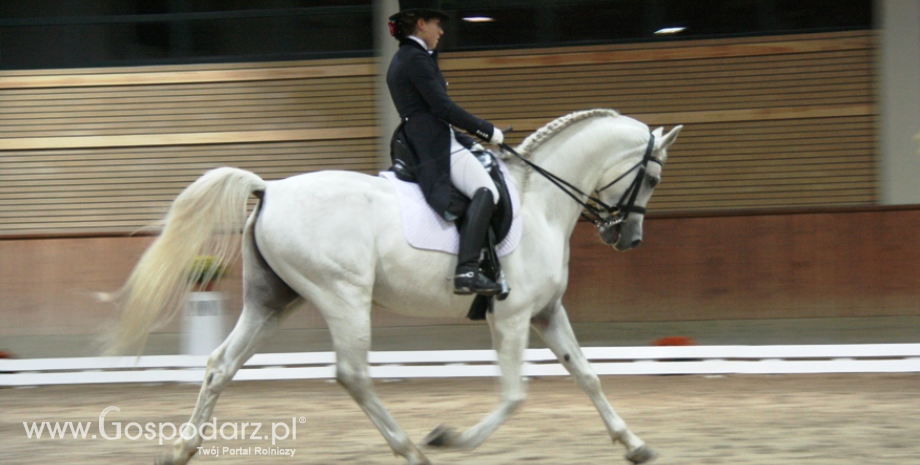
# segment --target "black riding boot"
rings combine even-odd
[[[487,236],[494,207],[493,196],[490,190],[486,188],[480,188],[475,193],[471,200],[461,224],[458,257],[458,263],[454,280],[455,288],[454,293],[466,295],[474,293],[489,296],[499,294],[502,287],[489,279],[481,273],[479,265],[480,254]]]

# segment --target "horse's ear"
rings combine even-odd
[[[652,135],[654,135],[656,139],[660,139],[662,137],[663,131],[663,127],[658,127],[652,131]]]
[[[682,125],[678,125],[673,128],[667,135],[661,136],[660,133],[656,133],[656,138],[659,138],[661,141],[659,147],[659,149],[667,148],[668,147],[675,142],[678,135],[683,127]],[[661,127],[655,131],[661,131]]]

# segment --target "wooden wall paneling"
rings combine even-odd
[[[671,152],[671,162],[652,205],[659,210],[746,208],[874,202],[874,32],[856,32],[550,49],[445,54],[441,62],[456,100],[474,113],[519,127],[520,134],[508,134],[512,143],[546,122],[571,111],[600,106],[611,107],[654,124],[686,124],[685,132]],[[70,206],[85,202],[87,213],[103,207],[100,192],[111,192],[136,202],[138,211],[145,211],[197,171],[216,164],[241,164],[248,158],[190,149],[195,146],[252,149],[253,170],[269,177],[316,169],[337,168],[373,171],[377,162],[370,143],[350,157],[329,146],[327,158],[306,150],[303,163],[280,145],[289,141],[358,140],[367,142],[376,139],[373,78],[375,59],[347,59],[323,61],[0,72],[0,89],[5,103],[0,109],[1,164],[5,172],[0,194],[18,202],[28,195],[59,200],[70,185],[74,190]],[[144,183],[146,194],[132,196],[119,178],[131,176],[132,167],[144,170],[130,180]],[[174,147],[177,151],[125,152],[126,147]],[[0,221],[8,221],[28,207],[9,208]],[[113,216],[135,217],[113,202]],[[36,202],[42,214],[56,211],[47,203]],[[41,228],[41,218],[22,222]],[[48,164],[22,161],[48,157]],[[141,163],[134,155],[154,161]]]
[[[652,124],[685,124],[679,143],[672,147],[662,183],[651,204],[655,211],[720,209],[839,204],[873,204],[876,198],[875,167],[874,32],[864,31],[846,33],[702,41],[691,44],[652,44],[528,51],[459,54],[443,62],[455,98],[473,112],[529,132],[559,115],[586,108],[609,107]]]
[[[271,82],[269,89],[262,83],[210,84],[206,87],[191,88],[187,86],[180,92],[176,92],[169,86],[143,86],[132,88],[130,92],[117,92],[120,88],[85,88],[78,92],[34,95],[35,90],[27,89],[33,94],[21,95],[11,92],[0,112],[4,124],[0,128],[0,134],[7,137],[70,136],[230,131],[235,130],[269,130],[305,128],[329,128],[345,126],[375,126],[374,83],[367,78],[353,79],[319,83],[309,80]]]
[[[669,159],[663,172],[663,180],[650,204],[651,208],[665,210],[698,208],[701,203],[713,208],[757,208],[772,204],[789,206],[874,203],[876,194],[874,124],[872,116],[861,117],[815,118],[802,121],[784,120],[728,123],[689,124],[677,144],[669,150]]]
[[[187,65],[146,66],[122,68],[104,68],[9,71],[0,75],[0,89],[17,88],[92,87],[110,85],[125,86],[153,84],[234,82],[313,78],[318,79],[345,76],[365,76],[375,74],[373,60],[363,58],[346,59],[317,60],[294,62],[239,63]]]
[[[8,153],[2,160],[6,169],[0,172],[0,196],[8,206],[0,211],[0,233],[25,233],[31,230],[92,230],[96,224],[105,230],[120,229],[127,232],[152,223],[162,217],[171,202],[180,191],[205,171],[218,166],[229,165],[256,171],[266,179],[277,179],[305,172],[327,169],[346,169],[368,173],[376,172],[376,141],[372,139],[350,139],[343,141],[312,141],[256,144],[116,148],[91,150],[38,152],[30,151]]]
[[[672,48],[662,47],[658,50],[646,50],[644,55],[630,62],[625,51],[613,50],[584,55],[584,59],[557,60],[550,52],[516,57],[518,67],[497,59],[475,71],[476,59],[459,59],[456,65],[444,64],[444,69],[456,69],[459,74],[449,76],[454,93],[476,111],[488,113],[491,108],[496,119],[517,110],[553,117],[555,109],[565,113],[594,102],[603,102],[628,114],[656,110],[665,106],[669,111],[702,110],[738,105],[782,106],[796,102],[828,100],[838,104],[848,101],[864,102],[872,98],[872,40],[868,36],[858,49],[847,47],[800,50],[794,47],[783,53],[782,47],[761,55],[717,54],[712,57],[675,55]],[[848,54],[850,63],[841,63],[841,54]],[[590,74],[604,72],[600,79]],[[533,66],[522,66],[528,59]],[[679,50],[697,50],[691,46]]]

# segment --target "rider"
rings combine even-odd
[[[392,100],[403,122],[404,133],[417,158],[413,168],[428,204],[442,217],[449,221],[457,219],[448,212],[452,186],[471,200],[460,222],[460,240],[454,284],[456,294],[496,295],[502,287],[482,274],[479,267],[480,254],[486,240],[493,210],[499,199],[499,193],[487,171],[469,150],[477,145],[469,135],[454,131],[453,126],[473,134],[494,145],[502,144],[503,133],[492,124],[472,115],[453,102],[447,94],[447,84],[438,66],[436,47],[443,32],[440,24],[449,17],[437,9],[406,9],[389,17],[390,32],[401,44],[392,60],[387,73],[387,83]]]

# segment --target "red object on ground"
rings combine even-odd
[[[658,339],[653,341],[652,345],[657,346],[689,346],[696,345],[695,341],[689,337],[677,336],[673,336],[671,337],[666,337]]]

